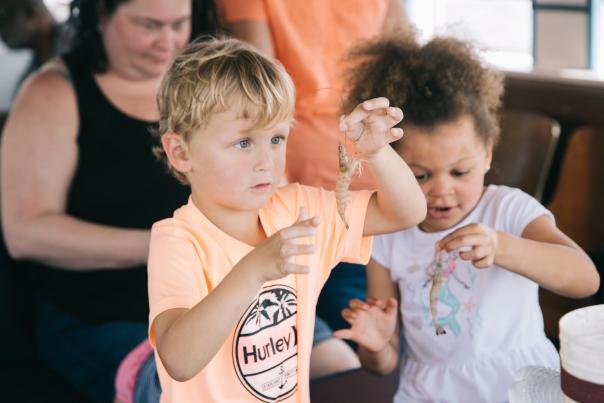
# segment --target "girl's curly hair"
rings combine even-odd
[[[354,48],[348,57],[353,64],[347,75],[348,91],[344,106],[344,112],[348,112],[364,100],[380,96],[387,97],[393,106],[399,107],[404,111],[405,117],[400,126],[410,125],[430,129],[437,125],[454,120],[465,114],[472,116],[477,133],[485,143],[495,145],[499,135],[498,115],[503,91],[503,76],[495,70],[485,67],[469,43],[452,38],[438,37],[421,46],[415,38],[415,34],[407,32],[366,42]]]

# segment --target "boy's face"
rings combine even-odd
[[[214,114],[205,128],[191,134],[188,144],[189,171],[185,173],[189,181],[196,204],[206,212],[212,209],[214,213],[248,210],[257,210],[267,202],[284,177],[286,146],[291,124],[289,120],[278,123],[270,128],[263,128],[249,131],[250,121],[240,117],[234,107],[226,111]]]
[[[480,199],[484,190],[484,177],[489,168],[491,159],[491,147],[485,146],[484,142],[476,133],[472,119],[466,115],[458,119],[441,124],[430,130],[416,127],[405,128],[405,134],[398,147],[398,152],[411,168],[419,183],[427,200],[428,211],[426,219],[419,225],[424,231],[433,232],[445,230],[461,222],[474,208]]]

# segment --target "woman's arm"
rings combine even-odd
[[[245,21],[235,22],[227,24],[227,31],[233,36],[252,44],[265,55],[269,57],[275,57],[275,52],[273,44],[273,40],[269,24],[264,21],[253,21]]]
[[[9,253],[15,258],[36,260],[49,265],[81,270],[89,268],[133,266],[145,263],[148,250],[149,231],[117,228],[90,223],[68,216],[65,212],[67,197],[78,161],[77,135],[78,131],[78,119],[76,98],[70,83],[66,78],[65,67],[59,61],[54,61],[28,80],[18,95],[5,126],[2,138],[1,165],[2,224]]]

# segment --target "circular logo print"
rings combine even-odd
[[[273,402],[285,399],[294,393],[297,385],[297,332],[296,325],[297,299],[294,289],[283,285],[275,285],[264,289],[246,311],[237,326],[233,345],[233,355],[234,365],[239,378],[248,391],[258,399],[267,402]]]

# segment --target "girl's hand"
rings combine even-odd
[[[315,247],[314,243],[309,243],[303,244],[298,242],[302,238],[314,238],[316,232],[316,228],[320,224],[320,220],[317,216],[309,218],[308,208],[301,207],[297,221],[292,225],[282,229],[274,234],[242,259],[238,264],[250,268],[255,271],[261,283],[282,278],[290,274],[307,274],[310,270],[309,266],[296,264],[295,257],[299,255],[309,255],[315,253]]]
[[[459,255],[463,260],[472,261],[473,266],[477,268],[488,268],[494,264],[499,244],[498,233],[489,227],[476,223],[471,223],[452,232],[436,243],[436,251],[445,250],[448,252],[465,247],[471,247],[470,251],[460,251]]]
[[[403,113],[400,108],[390,107],[388,98],[381,97],[368,100],[358,105],[349,115],[341,116],[340,121],[340,128],[346,135],[351,140],[355,142],[356,149],[363,159],[369,157],[384,146],[401,138],[403,134],[403,129],[393,127],[403,120]]]
[[[398,304],[395,298],[389,298],[386,302],[369,298],[366,303],[358,299],[353,299],[349,301],[349,308],[342,310],[342,316],[351,326],[351,328],[338,330],[333,333],[335,337],[342,339],[350,339],[371,352],[378,352],[384,349],[394,334],[396,328],[397,312],[397,308]]]

